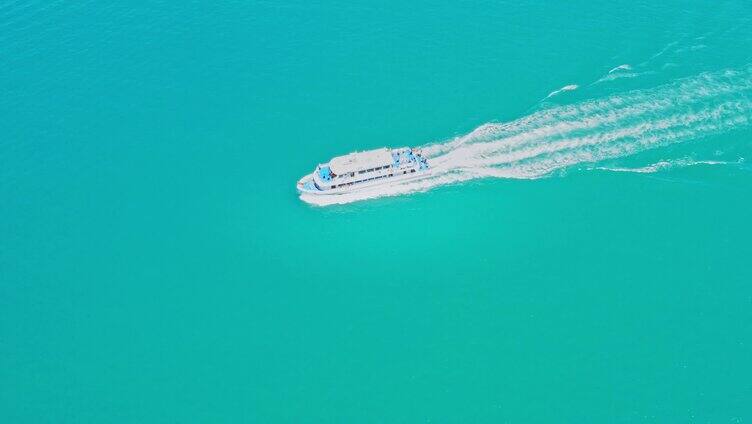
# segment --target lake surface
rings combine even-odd
[[[0,423],[493,422],[739,423],[752,421],[752,56],[752,4],[746,1],[490,2],[444,5],[429,2],[184,2],[160,0],[115,3],[7,0],[0,7]],[[327,202],[297,197],[295,181],[335,155],[385,146],[423,146],[443,174],[420,183]]]

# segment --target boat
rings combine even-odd
[[[301,193],[320,195],[333,195],[349,193],[355,191],[376,186],[392,184],[398,182],[422,178],[430,174],[431,169],[427,160],[422,154],[421,150],[408,147],[394,148],[381,148],[373,150],[352,153],[332,158],[328,163],[319,164],[312,173],[305,176],[297,182],[297,190]]]

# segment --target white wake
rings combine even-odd
[[[735,161],[697,160],[685,157],[685,158],[670,160],[664,160],[648,165],[640,167],[621,167],[603,166],[593,167],[589,169],[617,172],[640,173],[655,173],[666,170],[671,169],[706,165],[704,166],[723,165],[727,165],[740,164],[744,162],[743,158]]]
[[[580,87],[576,84],[572,84],[564,86],[561,88],[553,91],[548,94],[543,100],[545,100],[567,91],[573,91],[579,88]]]
[[[627,156],[646,150],[721,133],[749,124],[752,119],[752,66],[746,68],[702,74],[650,89],[638,90],[573,104],[545,109],[507,123],[487,123],[467,134],[441,143],[428,144],[422,148],[432,168],[431,175],[421,180],[374,188],[349,194],[324,196],[302,195],[304,201],[318,205],[340,204],[378,197],[400,195],[483,177],[530,179],[543,177],[557,170],[578,164],[591,163]],[[656,169],[644,170],[652,173],[662,168],[659,164]]]

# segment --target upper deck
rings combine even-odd
[[[330,168],[333,173],[337,175],[360,172],[391,165],[393,161],[392,155],[389,149],[384,148],[367,151],[351,153],[347,155],[335,157],[329,163]]]
[[[352,153],[334,158],[328,163],[320,164],[313,173],[313,181],[318,188],[325,191],[369,182],[376,180],[414,173],[419,170],[428,169],[428,163],[421,155],[419,150],[414,152],[411,148],[404,147],[396,149],[381,148],[369,151]]]

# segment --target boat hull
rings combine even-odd
[[[317,188],[313,182],[313,173],[305,176],[297,182],[297,189],[300,194],[305,194],[327,196],[333,196],[346,194],[366,190],[372,188],[392,185],[396,183],[421,179],[429,176],[433,173],[431,169],[426,169],[415,172],[372,181],[369,181],[344,187],[339,187],[332,189],[321,190]]]

